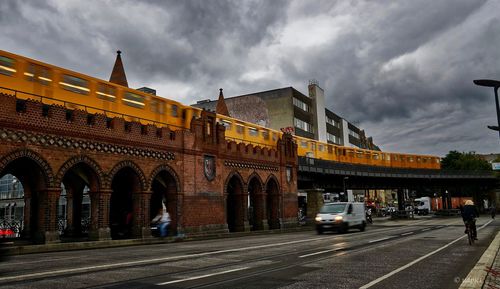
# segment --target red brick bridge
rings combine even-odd
[[[145,238],[150,236],[150,222],[164,202],[172,218],[170,234],[194,234],[276,229],[296,225],[297,203],[297,163],[296,146],[288,134],[279,140],[277,150],[225,141],[224,127],[216,123],[214,113],[206,112],[192,123],[190,129],[173,131],[166,127],[147,126],[117,118],[109,119],[103,114],[90,115],[81,110],[68,110],[61,106],[49,106],[37,101],[21,100],[7,94],[0,94],[0,177],[10,173],[20,181],[24,189],[24,225],[21,234],[24,238],[40,243],[59,242],[62,236],[82,236],[82,198],[86,189],[90,198],[90,222],[86,236],[92,240],[104,240],[112,238]],[[58,229],[58,204],[64,186],[67,201],[64,233]]]

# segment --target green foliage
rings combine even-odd
[[[461,153],[456,151],[450,151],[441,161],[441,168],[447,170],[477,170],[486,171],[491,170],[491,165],[485,160],[479,156],[472,152],[465,153]]]

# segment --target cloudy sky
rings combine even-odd
[[[500,153],[499,135],[485,127],[497,124],[493,89],[474,86],[471,80],[481,78],[500,79],[500,1],[496,0],[319,1],[313,0],[279,1],[240,0],[154,1],[123,0],[117,1],[39,1],[1,0],[0,5],[0,49],[5,50],[104,79],[108,79],[115,59],[115,51],[120,48],[130,87],[148,86],[156,89],[159,95],[189,104],[208,98],[216,98],[220,87],[229,96],[291,86],[306,94],[308,81],[315,78],[325,91],[328,108],[364,129],[383,150],[444,155],[450,150]]]

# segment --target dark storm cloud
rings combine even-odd
[[[385,150],[438,154],[442,155],[451,150],[498,152],[498,136],[484,128],[496,123],[492,90],[473,86],[472,80],[478,78],[500,79],[500,36],[498,32],[500,3],[492,0],[404,1],[232,1],[228,0],[192,1],[24,1],[0,1],[0,48],[104,79],[108,79],[115,57],[115,51],[120,48],[131,87],[150,86],[157,89],[159,94],[189,104],[201,99],[217,97],[219,87],[223,87],[226,96],[291,86],[307,94],[307,80],[315,78],[325,90],[327,107],[350,121],[358,123]]]

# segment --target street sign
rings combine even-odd
[[[492,163],[492,169],[495,170],[500,170],[500,163],[497,162],[495,163],[496,162]]]

